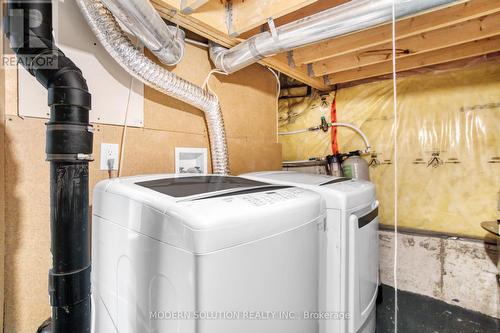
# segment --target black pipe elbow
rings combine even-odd
[[[33,0],[24,2],[14,1],[8,1],[8,17],[5,21],[7,25],[6,30],[12,47],[20,62],[48,91],[48,104],[51,109],[47,132],[47,140],[46,151],[48,160],[70,161],[75,160],[90,160],[92,152],[93,131],[89,123],[89,111],[91,107],[91,98],[86,81],[83,76],[81,71],[54,43],[52,32],[52,4],[46,1]]]

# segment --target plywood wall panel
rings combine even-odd
[[[234,170],[234,174],[238,174],[255,171],[280,170],[282,165],[281,144],[267,142],[247,139],[233,139],[229,141],[229,152],[231,169]]]
[[[17,115],[18,94],[17,93],[17,69],[9,67],[5,68],[5,77],[3,78],[5,83],[5,94],[4,98],[5,108],[5,115]]]
[[[262,66],[251,66],[229,76],[214,73],[209,82],[210,86],[219,97],[226,125],[227,136],[234,138],[255,137],[261,139],[276,141],[276,129],[277,125],[276,114],[276,81],[272,73]],[[206,132],[206,127],[202,111],[145,86],[145,128],[161,129],[178,132],[199,133]],[[187,58],[186,63],[182,62],[173,72],[182,74],[182,77],[191,82],[201,85],[211,69],[211,64],[209,60],[207,51],[198,47],[188,45],[186,49]],[[202,59],[196,63],[191,59]]]
[[[153,89],[146,86],[144,91],[145,97],[145,128],[182,132],[195,133],[202,133],[206,131],[206,127],[202,111]],[[201,85],[211,68],[207,50],[202,48],[190,45],[186,45],[185,56],[180,64],[174,68],[168,68],[172,72],[177,74],[186,80],[197,85]],[[158,60],[148,52],[148,54],[153,60],[159,64]]]
[[[127,134],[129,142],[140,142],[142,145],[127,145],[125,148],[125,161],[123,171],[123,175],[133,175],[149,173],[173,173],[175,157],[174,150],[176,146],[199,147],[207,147],[208,143],[206,136],[202,135],[162,131],[150,131],[137,129],[133,129]],[[145,164],[143,160],[155,161],[157,163]]]
[[[276,142],[277,115],[276,112],[276,94],[277,84],[272,72],[261,66],[251,66],[240,71],[230,76],[217,75],[216,78],[210,81],[214,90],[219,96],[225,121],[227,125],[226,130],[229,137],[266,139],[265,140]]]
[[[4,332],[35,332],[39,324],[50,315],[47,287],[47,274],[50,267],[49,208],[49,163],[45,161],[45,119],[22,119],[17,116],[16,77],[14,70],[5,81],[10,98],[5,98],[8,117],[5,125],[7,142],[4,151],[6,158],[6,226],[5,315]],[[233,174],[251,171],[281,169],[281,146],[276,143],[276,118],[275,103],[276,85],[272,74],[259,65],[253,65],[241,73],[228,77],[211,79],[215,90],[219,94],[228,131],[230,162]],[[123,176],[139,174],[174,172],[174,150],[175,146],[208,147],[208,139],[204,117],[202,112],[146,87],[145,96],[145,128],[128,128],[125,148]],[[211,67],[206,50],[188,45],[184,61],[173,70],[190,81],[201,84]],[[94,158],[99,159],[101,143],[121,143],[123,126],[95,125]],[[108,172],[99,170],[99,162],[91,163],[89,172],[91,189],[98,181],[109,177]]]
[[[23,120],[15,116],[8,116],[6,123],[6,232],[5,245],[6,249],[5,264],[5,332],[36,332],[36,323],[29,324],[28,317],[40,324],[48,315],[48,307],[44,305],[48,302],[47,284],[47,275],[50,262],[49,213],[49,164],[45,162],[44,151],[44,126],[42,120],[27,119]],[[34,303],[41,306],[34,307]]]

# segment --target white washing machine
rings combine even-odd
[[[320,321],[320,333],[374,333],[376,325],[376,301],[379,282],[378,263],[378,204],[373,183],[366,181],[320,175],[281,171],[275,172],[262,172],[240,175],[245,178],[277,184],[298,186],[316,191],[324,197],[327,210],[327,223],[321,236],[320,267],[320,313],[330,317]],[[350,315],[348,319],[344,314]]]
[[[155,175],[105,180],[96,185],[93,198],[92,255],[93,320],[95,333],[257,333],[318,333],[318,322],[314,320],[294,320],[303,318],[303,314],[318,311],[318,227],[326,218],[322,197],[313,191],[289,186],[278,186],[236,177],[188,175]]]

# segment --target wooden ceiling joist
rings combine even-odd
[[[400,39],[434,30],[483,16],[500,11],[500,0],[470,0],[470,1],[447,7],[420,15],[398,21],[396,25],[397,38]],[[293,54],[294,61],[297,65],[316,62],[322,60],[332,57],[354,52],[369,47],[379,47],[392,41],[392,24],[386,24],[374,28],[331,39],[325,42],[316,44],[295,50]]]
[[[430,51],[461,44],[497,35],[500,35],[500,12],[450,26],[398,40],[396,44],[398,60],[407,56]],[[313,64],[313,71],[316,76],[339,72],[360,67],[384,62],[392,57],[392,43],[390,42],[376,47],[362,49],[357,52],[343,55],[327,59]]]
[[[397,72],[409,70],[457,60],[464,59],[500,51],[500,36],[493,37],[454,46],[429,52],[417,54],[399,59],[396,63]],[[392,60],[388,60],[383,63],[361,67],[357,69],[344,71],[328,75],[329,81],[334,84],[361,80],[367,78],[379,76],[392,73]]]
[[[463,0],[448,6],[399,20],[396,25],[397,68],[399,72],[495,52],[500,50],[500,0]],[[292,58],[284,52],[262,60],[260,62],[319,90],[331,90],[333,84],[372,78],[391,73],[392,69],[392,24],[389,23],[339,37],[294,50]],[[267,28],[266,23],[269,18],[273,18],[275,26],[279,26],[336,6],[349,1],[345,0],[151,0],[164,18],[223,46],[230,48]]]
[[[351,0],[318,0],[313,3],[290,13],[286,15],[279,17],[273,17],[274,23],[276,27],[279,27],[286,24],[299,20],[303,18],[317,13],[331,8],[350,1]],[[268,25],[265,24],[260,26],[241,34],[240,37],[246,39],[256,34],[269,29]]]
[[[230,18],[226,15],[226,20],[228,21],[229,35],[236,37],[261,25],[267,23],[269,18],[276,19],[314,3],[319,0],[270,0],[266,1],[252,0],[233,0],[231,7],[231,14]],[[226,14],[227,14],[228,9],[226,7]]]
[[[157,7],[170,10],[172,16],[179,15],[189,15],[188,20],[197,21],[203,25],[208,26],[219,32],[232,37],[236,37],[267,22],[269,18],[276,19],[301,9],[318,1],[319,0],[269,0],[265,1],[251,0],[153,0]]]

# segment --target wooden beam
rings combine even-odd
[[[331,8],[351,0],[317,0],[317,1],[296,11],[290,13],[286,15],[274,19],[274,23],[276,27],[278,27],[303,18]],[[264,24],[246,32],[240,35],[241,38],[247,39],[263,31],[269,30],[268,25]]]
[[[211,0],[180,0],[180,9],[183,14],[188,15],[192,13],[202,6],[209,2]]]
[[[154,4],[158,7],[169,10],[178,11],[179,13],[172,12],[172,15],[189,15],[189,19],[196,20],[200,24],[214,29],[218,32],[232,37],[236,37],[241,34],[254,28],[266,23],[269,18],[277,19],[285,15],[289,14],[318,1],[319,0],[268,0],[264,1],[258,0],[193,0],[153,0]]]
[[[218,34],[223,35],[227,35],[227,28],[225,18],[225,7],[220,1],[209,1],[199,8],[199,10],[186,15],[181,12],[180,4],[180,0],[152,0],[153,5],[157,8],[161,15],[165,15],[167,19],[168,19],[191,30],[187,26],[192,25],[216,32]],[[185,25],[178,23],[183,21]]]
[[[165,1],[171,1],[175,2],[175,0],[153,0],[152,2],[162,17],[208,39],[216,42],[225,47],[232,47],[238,44],[241,40],[229,37],[226,33],[221,32],[216,29],[193,18],[198,13],[194,13],[188,16],[181,14],[173,7],[165,7]],[[324,91],[332,89],[323,80],[308,75],[307,70],[301,67],[291,68],[288,64],[287,58],[285,54],[280,54],[273,57],[267,58],[258,63],[275,69],[283,73],[315,88]],[[207,5],[202,8],[204,11]],[[162,2],[159,5],[158,1]]]
[[[444,63],[476,56],[490,53],[500,51],[500,36],[493,37],[467,43],[429,52],[422,53],[410,56],[400,59],[396,62],[397,71],[404,71],[437,64]],[[367,66],[354,70],[349,70],[328,75],[329,81],[333,84],[354,81],[363,79],[392,73],[392,60],[388,60],[383,63]]]
[[[231,12],[232,21],[229,28],[228,34],[231,36],[238,36],[267,22],[269,18],[276,19],[301,9],[318,1],[319,0],[268,0],[264,1],[254,0],[232,0],[232,14]]]
[[[326,84],[323,78],[319,78],[311,77],[308,73],[306,69],[300,67],[292,68],[288,65],[287,58],[286,54],[278,54],[278,55],[265,59],[259,62],[261,64],[272,68],[291,77],[312,87],[319,90],[323,91],[327,91],[332,90],[332,87]]]
[[[462,3],[398,21],[396,27],[398,39],[404,38],[462,22],[500,11],[500,0],[471,0],[467,2]],[[353,52],[369,47],[376,47],[392,41],[392,24],[386,24],[377,27],[343,36],[332,39],[328,41],[301,48],[294,51],[294,60],[297,65],[301,64],[310,63]]]
[[[495,13],[483,17],[413,36],[402,39],[397,41],[398,59],[408,56],[424,52],[435,50],[497,35],[500,35],[500,13]],[[342,55],[324,60],[313,64],[313,70],[316,76],[321,76],[326,74],[339,72],[354,68],[360,67],[383,62],[389,59],[392,55],[392,43],[386,43],[376,47],[366,48],[354,53]]]

